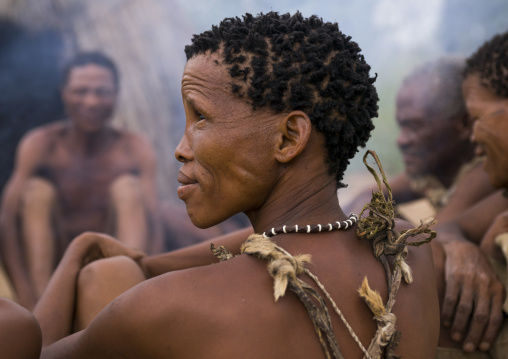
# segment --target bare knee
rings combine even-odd
[[[56,198],[56,190],[52,184],[48,181],[39,177],[31,177],[27,182],[25,186],[22,199],[22,204],[30,206],[34,205],[41,206],[47,206],[51,205],[55,202]]]
[[[143,198],[141,188],[139,177],[132,175],[122,175],[117,178],[110,186],[110,193],[111,199],[114,204],[120,204],[124,205],[133,204],[137,204],[142,203]]]
[[[110,288],[120,286],[124,283],[128,284],[137,283],[142,281],[146,278],[137,263],[128,257],[124,256],[117,256],[95,261],[84,267],[80,272],[78,280],[78,291],[89,292],[91,287],[103,287]]]
[[[144,280],[145,276],[137,264],[128,257],[122,256],[118,256],[95,261],[89,264],[82,269],[79,275],[78,282],[76,312],[74,324],[74,330],[78,331],[87,327],[102,309],[115,298]]]

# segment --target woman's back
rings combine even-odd
[[[172,338],[169,351],[161,354],[179,356],[184,355],[189,358],[218,358],[231,357],[254,358],[292,358],[325,357],[311,320],[304,306],[290,290],[276,302],[274,298],[274,283],[267,269],[268,263],[264,260],[244,254],[220,264],[169,274],[156,279],[158,283],[139,288],[137,301],[151,301],[151,298],[165,298],[164,310],[153,316],[160,319],[156,332],[166,332],[161,338]],[[311,254],[313,262],[306,267],[319,278],[366,349],[377,329],[372,313],[357,292],[366,276],[372,289],[379,290],[385,305],[387,298],[386,280],[382,264],[373,257],[371,244],[355,237],[356,227],[344,232],[281,235],[275,242],[292,254]],[[434,357],[438,333],[438,305],[431,258],[430,246],[409,250],[407,261],[414,271],[414,281],[411,285],[401,284],[394,310],[397,317],[396,327],[402,334],[396,353],[403,357],[420,358]],[[362,358],[364,354],[323,293],[305,273],[299,277],[310,285],[325,299],[332,322],[334,335],[345,358]],[[155,288],[166,288],[161,291],[151,292]],[[178,323],[182,325],[170,326],[166,323]],[[199,345],[193,345],[199,337]]]

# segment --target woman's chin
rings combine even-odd
[[[220,220],[212,218],[208,216],[198,214],[193,212],[188,209],[187,210],[190,219],[194,226],[201,229],[206,229],[216,225],[219,224],[225,220]]]

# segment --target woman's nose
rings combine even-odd
[[[192,154],[191,148],[190,148],[188,139],[186,134],[184,134],[178,145],[175,150],[175,157],[179,162],[184,163],[191,161],[193,157]]]

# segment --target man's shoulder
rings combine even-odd
[[[115,129],[118,136],[118,145],[121,150],[126,153],[130,154],[131,159],[140,164],[152,163],[155,157],[155,151],[151,142],[146,135],[139,133],[123,129]]]
[[[152,147],[151,143],[147,136],[141,133],[132,131],[131,130],[114,128],[113,129],[114,130],[120,143],[129,147],[134,151],[138,151],[143,149],[147,147],[150,148]]]
[[[126,129],[118,128],[114,127],[116,128],[112,128],[118,135],[121,140],[126,141],[148,141],[147,137],[144,134],[130,130]]]
[[[44,160],[47,155],[50,148],[55,145],[65,127],[65,123],[61,121],[59,122],[55,122],[34,128],[27,132],[21,139],[18,146],[17,155],[20,161],[31,161],[35,160],[37,163]]]
[[[63,131],[65,127],[65,121],[58,121],[56,122],[52,122],[44,125],[38,126],[28,131],[22,138],[22,142],[34,142],[41,145],[55,140],[57,135]]]

